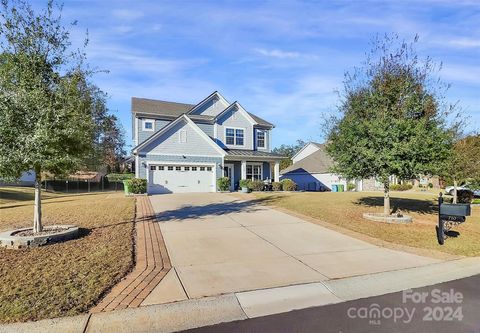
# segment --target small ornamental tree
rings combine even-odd
[[[448,115],[456,108],[446,105],[442,92],[449,87],[435,79],[434,74],[440,69],[428,59],[421,61],[416,54],[414,47],[419,38],[408,44],[400,41],[397,36],[387,36],[382,40],[376,39],[373,49],[362,66],[356,69],[353,74],[346,74],[339,110],[340,116],[330,119],[328,130],[327,151],[334,161],[333,171],[349,179],[374,177],[384,184],[384,215],[390,215],[389,177],[394,175],[401,179],[414,179],[422,175],[438,175],[450,154],[454,132],[447,124]]]
[[[69,32],[61,25],[60,15],[56,16],[54,3],[49,1],[46,9],[42,13],[36,14],[25,0],[13,1],[2,0],[0,17],[0,178],[17,180],[23,171],[35,170],[35,202],[33,232],[42,232],[41,203],[41,173],[64,174],[74,170],[91,151],[94,133],[93,107],[95,99],[94,90],[87,80],[89,73],[83,69],[84,54],[80,52],[70,52]]]

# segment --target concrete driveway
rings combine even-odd
[[[142,304],[155,304],[226,293],[298,284],[406,268],[425,265],[438,262],[438,260],[383,248],[356,239],[261,205],[254,200],[248,201],[242,200],[230,194],[210,193],[200,194],[172,194],[151,196],[150,200],[157,215],[173,267],[167,276]]]

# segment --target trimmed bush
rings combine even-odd
[[[297,187],[297,185],[293,180],[289,179],[284,179],[280,182],[282,183],[282,187],[284,191],[295,191]]]
[[[134,178],[128,180],[128,185],[130,193],[137,194],[142,194],[147,192],[147,183],[146,179]]]
[[[433,183],[428,183],[428,187],[429,189],[433,189],[434,185],[433,187]]]
[[[395,191],[406,191],[411,189],[414,187],[410,184],[392,184],[394,185],[390,185],[390,190]]]
[[[246,188],[251,189],[251,180],[247,179],[244,179],[240,180],[239,184],[240,188]]]
[[[221,191],[228,191],[230,187],[230,178],[226,177],[222,177],[217,179],[217,188]]]
[[[107,181],[119,181],[126,180],[134,178],[135,175],[132,173],[111,173],[107,175],[106,174],[106,178],[109,180]]]
[[[272,182],[272,190],[275,191],[282,191],[282,183],[280,182]]]
[[[473,194],[473,192],[469,190],[457,190],[457,202],[460,203],[468,204],[472,202],[474,197]]]
[[[472,202],[472,204],[480,204],[480,199],[473,199]]]
[[[348,183],[347,186],[347,191],[352,191],[356,189],[356,185],[352,183]]]
[[[253,180],[255,181],[251,181],[250,186],[252,191],[262,191],[264,187],[264,182],[259,180]]]

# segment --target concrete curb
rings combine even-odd
[[[142,333],[155,332],[171,332],[273,314],[299,309],[330,304],[391,293],[414,288],[422,287],[464,278],[480,274],[480,257],[447,261],[419,267],[319,282],[249,291],[164,304],[145,306],[89,315],[43,320],[36,322],[10,324],[0,326],[0,333],[47,332],[68,332],[81,333],[110,332],[123,333],[138,332]]]

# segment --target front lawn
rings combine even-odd
[[[409,192],[391,192],[391,208],[413,216],[414,222],[408,225],[398,225],[369,221],[362,218],[363,212],[383,212],[383,194],[379,192],[353,192],[333,193],[329,192],[321,193],[312,192],[294,193],[277,193],[256,193],[255,195],[266,203],[300,213],[331,224],[391,243],[424,249],[432,249],[455,255],[480,256],[480,207],[472,207],[472,216],[467,218],[467,222],[454,229],[460,233],[459,237],[447,239],[444,246],[439,246],[436,239],[435,226],[438,218],[436,198],[433,194]]]
[[[62,195],[49,193],[44,193],[43,210],[44,224],[74,224],[81,227],[81,237],[75,240],[24,251],[0,249],[0,322],[4,323],[74,315],[86,312],[98,301],[100,297],[114,285],[133,267],[133,233],[134,199],[124,197],[122,192],[106,192],[108,193]],[[0,192],[0,231],[27,226],[31,226],[33,217],[33,188],[23,188],[1,187]]]

